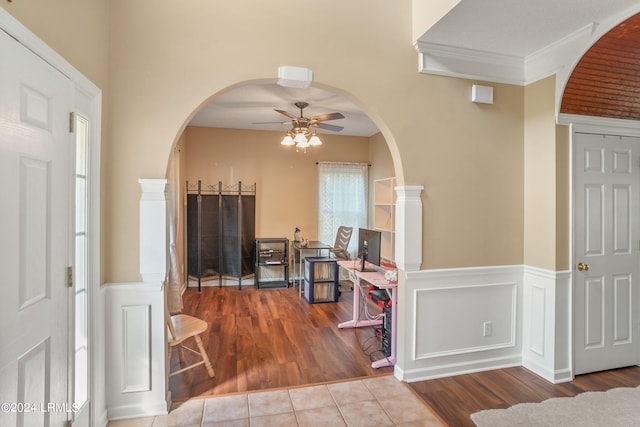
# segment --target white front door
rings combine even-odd
[[[575,197],[574,260],[574,373],[579,374],[632,365],[639,363],[639,330],[638,325],[640,302],[640,138],[576,133],[574,148],[574,193]]]
[[[72,264],[71,235],[73,172],[73,141],[69,131],[69,116],[73,94],[71,81],[0,29],[0,156],[0,270],[1,274],[0,321],[0,402],[4,405],[0,414],[0,426],[63,426],[70,417],[71,407],[68,388],[69,324],[72,315],[69,311],[70,290],[67,286],[67,266]]]

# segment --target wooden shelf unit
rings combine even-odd
[[[396,193],[395,191],[396,181],[395,177],[374,180],[374,196],[373,223],[374,229],[381,232],[381,258],[389,262],[393,263],[395,259],[395,215]]]

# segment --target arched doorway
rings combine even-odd
[[[201,107],[180,136],[172,155],[170,170],[176,168],[175,176],[170,179],[179,193],[175,200],[184,200],[185,182],[193,182],[234,184],[238,181],[249,184],[257,183],[256,236],[283,236],[291,238],[296,226],[306,231],[305,236],[314,239],[317,227],[317,174],[316,165],[317,161],[365,162],[370,164],[370,181],[395,175],[393,163],[386,141],[377,128],[358,107],[345,97],[325,88],[313,87],[302,90],[278,87],[273,81],[262,81],[237,85],[214,97],[208,105]],[[320,147],[310,147],[304,152],[291,147],[284,147],[279,143],[290,127],[289,119],[274,109],[296,114],[294,102],[301,100],[309,103],[308,115],[340,112],[349,118],[349,124],[337,120],[331,125],[344,126],[346,133],[327,131],[319,134],[325,143]],[[234,389],[228,384],[237,380],[239,369],[228,361],[230,352],[243,350],[239,345],[232,350],[227,342],[223,353],[210,354],[217,376],[214,381],[227,385],[205,391],[202,384],[196,385],[199,394],[254,390],[255,388]],[[178,265],[185,264],[184,237],[179,237],[184,226],[183,202],[178,208],[176,255],[180,258]],[[220,347],[213,343],[222,326],[212,321],[211,348],[218,352]],[[312,376],[292,375],[294,383],[289,384],[279,383],[279,386],[306,384]],[[189,310],[195,309],[191,304],[200,298],[195,289],[187,287]],[[315,375],[315,382],[346,379],[343,372],[334,378]],[[175,398],[190,397],[182,394],[187,387],[182,384],[172,386],[182,391],[172,390]],[[218,291],[218,281],[205,288],[205,292]],[[390,374],[394,369],[388,369],[363,374]],[[253,287],[251,278],[242,292],[248,294]],[[288,363],[292,370],[300,370],[291,359]],[[216,360],[222,363],[226,356],[224,368],[216,368]],[[260,362],[252,361],[253,366],[267,361],[265,356]],[[189,314],[199,315],[200,306]],[[287,327],[271,326],[282,332]],[[187,275],[182,281],[185,287],[189,280]],[[237,326],[238,318],[228,321]],[[353,331],[344,331],[345,334],[354,335]],[[319,347],[316,352],[326,351]]]

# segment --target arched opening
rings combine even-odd
[[[640,120],[640,79],[638,61],[640,57],[640,14],[636,14],[614,27],[592,45],[580,60],[572,72],[565,87],[560,108],[560,114],[569,114],[630,120]]]
[[[175,254],[185,311],[211,323],[204,342],[217,375],[213,380],[195,374],[172,377],[169,385],[174,399],[178,400],[196,395],[212,395],[349,379],[357,377],[392,374],[392,367],[375,370],[369,365],[376,358],[367,340],[375,340],[375,331],[337,330],[337,323],[346,320],[351,308],[350,289],[342,288],[343,293],[336,304],[308,304],[293,285],[280,289],[254,289],[254,277],[243,277],[238,291],[238,280],[205,281],[201,293],[187,270],[186,196],[188,183],[229,186],[237,184],[256,185],[255,216],[255,237],[293,239],[293,231],[299,227],[306,239],[318,240],[318,162],[368,163],[369,225],[374,228],[373,193],[375,180],[397,176],[388,142],[377,127],[358,106],[335,89],[314,85],[308,89],[282,88],[272,80],[239,83],[211,97],[193,113],[176,141],[169,163],[169,187],[175,188],[176,212]],[[346,119],[325,122],[334,126],[345,127],[341,131],[316,129],[324,144],[303,150],[281,145],[281,140],[291,127],[290,118],[274,110],[284,111],[295,117],[302,114],[306,117],[340,112]],[[308,321],[316,330],[307,334],[296,325]],[[296,111],[294,102],[303,101],[309,104],[304,113]],[[179,363],[175,355],[171,363]]]

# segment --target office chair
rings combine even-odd
[[[350,256],[347,249],[350,241],[353,229],[352,227],[340,226],[337,231],[336,238],[334,246],[330,251],[334,256],[336,258],[342,260],[349,260]]]

